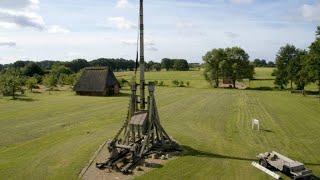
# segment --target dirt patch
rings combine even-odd
[[[170,161],[176,159],[178,154],[176,153],[170,153],[168,159],[157,159],[151,158],[154,156],[152,155],[148,156],[145,160],[145,161],[140,163],[137,167],[134,168],[133,173],[129,174],[130,175],[125,175],[121,172],[115,170],[111,170],[111,171],[107,169],[101,170],[95,167],[96,163],[98,163],[105,162],[109,154],[106,143],[105,143],[100,146],[100,147],[89,162],[88,163],[86,167],[82,170],[79,176],[79,179],[90,180],[104,179],[107,180],[111,179],[128,180],[133,179],[138,176],[140,176],[152,170],[160,168]]]

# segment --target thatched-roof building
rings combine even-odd
[[[119,93],[120,85],[114,74],[110,68],[104,67],[99,67],[97,68],[86,68],[82,74],[78,81],[75,85],[73,90],[76,91],[77,96],[78,95],[99,96],[107,96]]]

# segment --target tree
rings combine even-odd
[[[161,71],[161,64],[159,63],[155,63],[152,65],[152,69],[157,71]]]
[[[189,70],[189,66],[187,61],[183,59],[174,59],[173,62],[174,60],[173,69],[176,71],[187,71]]]
[[[275,67],[275,63],[271,61],[270,60],[267,64],[267,67]]]
[[[215,87],[219,87],[219,78],[221,74],[220,63],[224,60],[226,59],[226,55],[224,49],[220,49],[214,49],[206,53],[202,58],[204,62],[204,76],[207,82],[208,81],[212,87],[213,85],[213,83],[215,83],[214,85]]]
[[[221,62],[219,66],[221,70],[222,78],[229,79],[231,79],[233,83],[233,87],[235,88],[235,85],[237,80],[241,80],[246,78],[251,79],[253,78],[254,70],[254,65],[251,65],[249,60],[249,56],[242,48],[238,47],[233,47],[231,48],[226,48],[225,51],[226,55],[226,59]]]
[[[59,76],[58,78],[57,74],[53,73],[48,73],[50,74],[45,75],[43,79],[43,83],[44,85],[52,90],[53,90],[53,88],[57,86],[59,80]]]
[[[296,49],[296,52],[294,57],[289,63],[287,68],[288,74],[288,79],[290,80],[291,88],[291,92],[292,90],[292,82],[293,82],[299,87],[297,88],[303,90],[305,86],[308,82],[308,78],[305,73],[305,72],[302,71],[306,57],[307,53],[305,50]]]
[[[15,69],[7,69],[0,77],[0,89],[1,93],[5,96],[12,96],[13,99],[15,99],[17,91],[23,94],[24,92],[23,86],[25,85],[25,78],[22,76],[21,75],[19,71]]]
[[[29,77],[26,82],[26,84],[27,88],[31,91],[29,92],[32,92],[32,89],[36,87],[38,80],[37,79],[33,77]]]
[[[253,62],[253,63],[255,66],[256,67],[261,67],[261,60],[259,59],[255,59]]]
[[[171,69],[173,69],[174,61],[173,60],[168,58],[163,58],[165,59],[162,59],[161,63],[161,67],[162,69],[166,69],[167,71]]]
[[[296,57],[297,50],[296,49],[294,45],[290,45],[288,44],[285,46],[281,47],[276,57],[276,66],[275,77],[276,75],[275,84],[278,85],[282,89],[288,84],[289,80],[293,80],[291,75],[289,79],[288,67],[291,61],[293,61]]]
[[[320,95],[320,26],[318,26],[317,29],[316,34],[316,38],[315,42],[312,43],[309,48],[310,49],[309,54],[307,58],[307,64],[306,68],[309,73],[310,80],[313,82],[317,83],[319,91],[319,97]]]
[[[86,61],[88,60],[82,59],[76,59],[70,62],[66,62],[65,65],[66,67],[70,68],[73,72],[77,73],[78,72],[82,69],[86,67],[88,67],[91,65]]]
[[[30,61],[23,61],[19,60],[13,63],[13,67],[16,69],[24,68],[26,65],[30,63]]]
[[[36,74],[40,75],[44,75],[44,71],[43,70],[39,65],[34,62],[30,62],[30,63],[26,65],[23,69],[23,74],[26,76],[32,77]]]

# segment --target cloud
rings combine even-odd
[[[123,17],[110,17],[109,19],[108,17],[108,22],[113,26],[114,26],[119,29],[133,29],[137,27],[135,24],[127,20]]]
[[[2,9],[19,10],[26,10],[37,9],[39,4],[39,0],[0,0],[0,6]]]
[[[320,22],[320,3],[314,5],[304,4],[301,9],[302,13],[302,16],[308,21]]]
[[[48,29],[48,33],[55,34],[66,34],[70,33],[70,30],[63,28],[57,25],[51,25],[53,26],[49,26]]]
[[[226,36],[232,39],[238,38],[240,35],[236,33],[230,32],[224,32]]]
[[[15,47],[16,45],[16,43],[14,42],[0,42],[0,46],[2,46]]]
[[[129,4],[128,0],[117,0],[116,7],[119,8],[124,8],[128,6]]]
[[[14,23],[2,22],[0,22],[0,28],[7,29],[11,29],[16,27],[18,26]]]
[[[242,4],[249,4],[254,2],[256,0],[230,0],[231,3]]]
[[[43,30],[45,26],[45,23],[42,17],[35,12],[35,11],[39,6],[39,0],[0,0],[0,27],[7,29],[10,29],[18,26],[23,27],[32,27],[38,29]]]
[[[39,15],[33,12],[29,11],[17,11],[0,9],[0,23],[5,24],[12,24],[23,27],[31,27],[43,30],[45,26],[45,23],[42,17]]]

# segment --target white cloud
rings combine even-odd
[[[127,20],[123,17],[110,17],[109,19],[108,17],[108,22],[113,26],[114,26],[119,29],[132,29],[136,28],[136,25],[133,23]]]
[[[254,2],[256,0],[230,0],[230,2],[238,4],[249,4]]]
[[[117,0],[117,2],[116,7],[119,8],[124,8],[128,6],[129,4],[128,0]]]
[[[25,27],[31,27],[36,28],[41,30],[44,29],[45,25],[45,23],[42,17],[34,12],[28,11],[17,11],[0,9],[0,23],[5,24],[14,24],[18,26]]]
[[[12,29],[18,26],[14,23],[2,22],[0,22],[0,28],[7,29]]]
[[[314,21],[319,22],[320,20],[320,3],[313,5],[304,4],[301,9],[302,11],[302,16],[308,21]]]
[[[66,34],[70,33],[70,30],[63,28],[57,25],[51,25],[53,26],[49,26],[48,29],[48,33],[55,34]]]
[[[16,45],[16,43],[14,42],[0,42],[0,47],[3,46],[15,47]]]

